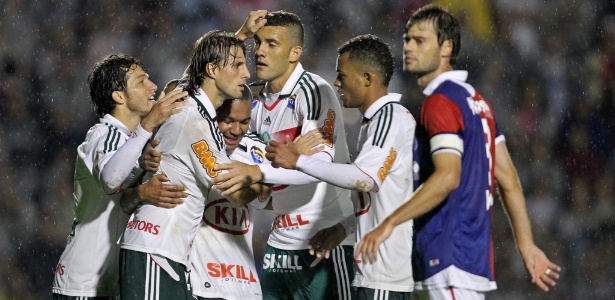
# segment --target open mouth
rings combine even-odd
[[[235,145],[239,144],[240,140],[239,137],[231,137],[224,135],[223,135],[226,145]]]

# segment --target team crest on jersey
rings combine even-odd
[[[252,103],[251,107],[254,108],[256,107],[258,102],[258,98],[256,97],[254,97]]]
[[[259,135],[259,138],[266,144],[268,144],[271,139],[271,135],[267,132],[266,131],[264,132],[263,133]]]
[[[396,152],[393,147],[392,149],[391,147],[389,154],[389,155],[385,161],[383,166],[379,169],[378,174],[379,179],[383,182],[388,174],[392,165],[396,158],[397,153]]]
[[[239,207],[232,207],[227,199],[220,199],[209,203],[205,207],[203,218],[203,222],[214,229],[232,235],[244,235],[248,233],[251,227],[250,218],[250,213],[247,206]]]
[[[216,159],[213,154],[209,149],[209,147],[205,140],[201,140],[191,145],[194,152],[208,175],[212,178],[216,177],[219,173],[219,171],[213,171],[216,164]]]
[[[292,95],[288,100],[288,102],[287,107],[291,109],[294,109],[295,105],[296,97],[297,97],[296,95]]]
[[[263,162],[265,156],[263,150],[255,146],[252,146],[250,150],[250,153],[252,158],[255,163],[259,164]]]
[[[336,116],[335,112],[331,109],[329,109],[327,114],[327,118],[324,123],[323,128],[322,126],[323,138],[326,140],[324,144],[328,146],[329,147],[333,147],[333,137],[334,133]]]

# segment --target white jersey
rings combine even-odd
[[[262,294],[253,255],[252,239],[254,227],[251,204],[247,204],[242,207],[233,207],[225,198],[212,201],[208,200],[205,209],[195,240],[191,262],[192,268],[190,277],[194,295],[206,298],[241,299],[262,299]],[[243,162],[247,164],[259,164],[266,160],[264,150],[265,146],[254,134],[247,134],[231,155],[231,159]]]
[[[256,132],[265,143],[274,140],[285,143],[287,134],[292,139],[316,128],[321,128],[328,142],[325,152],[332,157],[332,161],[339,163],[349,163],[349,157],[341,108],[334,91],[326,81],[317,75],[305,71],[299,63],[279,94],[267,94],[267,85],[257,84],[251,86],[255,98],[252,107],[251,131]],[[273,209],[276,215],[267,244],[280,249],[291,250],[307,249],[308,239],[320,230],[335,225],[346,216],[352,214],[352,204],[349,191],[324,182],[309,184],[274,186],[272,196]],[[349,235],[342,245],[352,245],[355,236]]]
[[[365,113],[358,140],[358,155],[354,164],[373,179],[377,187],[372,191],[364,193],[356,192],[357,197],[353,197],[355,202],[355,213],[357,217],[357,242],[367,233],[381,222],[413,194],[413,150],[416,122],[408,110],[399,104],[401,94],[388,94],[372,104]],[[357,262],[358,269],[353,282],[354,286],[401,292],[412,292],[414,285],[411,260],[412,248],[413,221],[411,220],[396,226],[390,237],[380,245],[376,263]]]
[[[181,113],[173,115],[161,125],[154,138],[162,140],[156,149],[163,153],[157,174],[163,173],[167,175],[171,184],[185,185],[188,197],[184,199],[184,203],[171,209],[163,208],[144,203],[137,208],[123,235],[121,247],[130,250],[160,255],[183,265],[190,269],[189,258],[193,241],[202,217],[206,202],[221,198],[220,192],[212,187],[212,179],[220,172],[212,170],[217,163],[229,163],[230,161],[224,150],[225,145],[215,119],[216,113],[212,104],[203,91],[199,90],[199,95],[187,97],[188,105],[183,107]]]
[[[100,177],[100,172],[104,165],[117,150],[127,140],[131,133],[129,129],[111,115],[105,115],[99,122],[88,131],[85,141],[77,148],[78,153],[75,164],[74,185],[74,207],[75,211],[72,229],[65,249],[56,268],[53,284],[53,293],[79,297],[114,296],[119,295],[119,248],[117,241],[122,233],[128,221],[129,215],[123,212],[119,206],[121,194],[107,195],[103,189]],[[121,186],[125,187],[133,182],[126,182]]]

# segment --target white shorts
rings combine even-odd
[[[412,294],[412,299],[415,300],[484,300],[485,298],[486,292],[483,292],[472,290],[454,287],[447,287],[445,288],[440,288],[425,290],[415,290]]]

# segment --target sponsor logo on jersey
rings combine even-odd
[[[65,273],[65,266],[61,264],[58,264],[56,268],[56,273],[60,275],[61,276],[63,276]]]
[[[287,107],[291,109],[294,109],[295,105],[296,97],[297,97],[296,95],[292,95],[292,96],[288,98],[288,102]]]
[[[271,272],[295,272],[298,270],[302,270],[303,268],[299,263],[299,255],[278,255],[270,253],[265,253],[263,261],[263,270],[267,269],[271,269]]]
[[[160,230],[160,225],[154,224],[146,221],[140,220],[132,220],[134,221],[129,221],[126,228],[129,229],[142,231],[150,233],[153,235],[158,235]]]
[[[253,108],[254,108],[256,107],[258,102],[258,98],[255,96],[254,98],[253,96],[253,100],[251,106]]]
[[[428,261],[430,267],[434,267],[440,264],[440,263],[439,259],[431,259],[430,261],[429,259],[429,263]]]
[[[269,125],[271,124],[271,120],[270,116],[267,116],[263,122],[264,125]]]
[[[272,230],[276,229],[284,231],[297,229],[302,226],[310,224],[310,220],[303,220],[301,213],[293,216],[289,215],[277,215],[273,222]]]
[[[356,207],[355,212],[355,216],[357,217],[365,214],[370,210],[371,206],[371,193],[357,192],[358,194],[358,198],[357,202],[355,206]]]
[[[225,281],[231,281],[245,283],[257,283],[256,277],[253,271],[248,267],[242,265],[219,263],[215,262],[211,262],[206,264],[207,271],[209,276],[213,278],[217,278],[221,279]],[[205,287],[210,287],[211,285],[207,286],[207,282]]]
[[[232,207],[227,199],[221,199],[208,203],[205,207],[203,217],[203,222],[214,229],[232,235],[243,235],[248,233],[251,226],[249,209],[245,205],[242,207]]]
[[[333,137],[334,133],[336,116],[335,112],[331,109],[329,109],[327,114],[327,118],[324,123],[324,126],[322,127],[323,137],[326,141],[325,144],[329,147],[333,147]]]
[[[213,171],[216,163],[216,159],[213,154],[209,149],[209,147],[205,140],[201,140],[191,145],[193,150],[206,172],[211,178],[216,177],[219,173],[219,171]]]
[[[255,163],[259,164],[263,162],[265,156],[264,151],[259,148],[255,146],[252,146],[250,150],[250,153],[252,158]]]
[[[479,115],[483,112],[487,118],[492,118],[492,113],[490,108],[488,104],[483,98],[475,99],[468,97],[466,99],[469,107],[473,114],[474,115]]]
[[[396,158],[396,152],[393,147],[392,149],[391,147],[389,154],[389,155],[385,161],[383,166],[379,169],[378,174],[379,179],[383,182],[388,174],[392,165]]]

